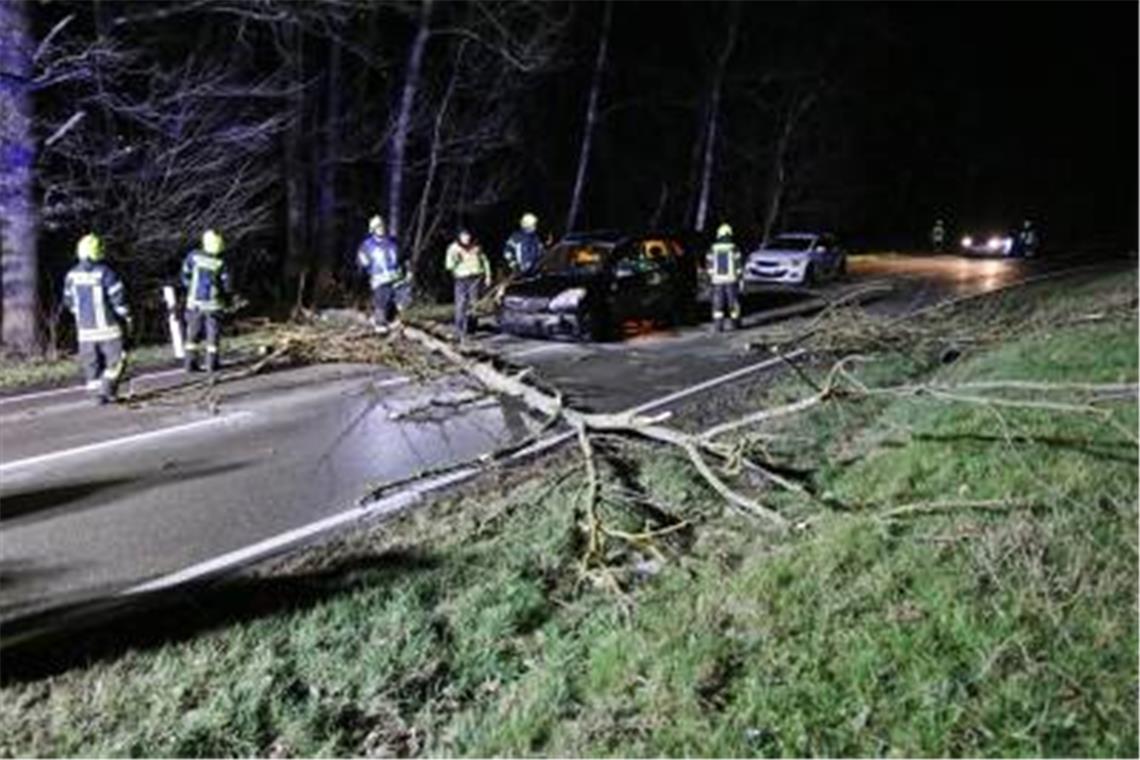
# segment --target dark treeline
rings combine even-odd
[[[974,60],[961,77],[945,61],[961,41],[935,35],[952,16],[944,5],[931,14],[911,6],[847,4],[580,2],[423,2],[196,0],[162,2],[1,0],[0,10],[0,110],[4,344],[30,350],[57,336],[60,277],[73,260],[74,240],[91,229],[101,233],[145,320],[159,309],[157,285],[171,280],[181,258],[207,226],[225,233],[240,290],[265,312],[342,302],[359,289],[351,256],[371,214],[381,213],[397,236],[422,298],[446,293],[441,252],[459,224],[469,224],[495,258],[523,211],[535,212],[545,235],[573,228],[650,227],[704,231],[727,219],[749,243],[779,228],[819,226],[845,233],[857,245],[907,245],[922,240],[934,215],[974,214],[981,221],[1051,213],[1036,175],[997,189],[997,178],[1016,173],[1006,155],[1025,131],[982,137],[980,112],[1003,95],[973,86],[992,77]],[[1108,219],[1135,218],[1135,192],[1126,187]],[[1112,113],[1113,135],[1135,133],[1133,109]],[[1061,10],[1037,10],[1054,18],[1055,34],[1073,34]],[[1046,62],[1084,88],[1081,71],[1057,60]],[[1027,97],[1034,111],[1018,124],[1039,123],[1045,107]],[[1034,75],[1004,71],[1015,90]],[[1055,187],[1091,177],[1073,168]],[[1037,167],[1027,138],[1025,164]],[[1041,149],[1066,147],[1054,137]]]

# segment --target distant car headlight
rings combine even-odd
[[[993,252],[1006,250],[1010,242],[1009,238],[994,236],[987,241],[987,250]]]
[[[577,309],[581,301],[586,296],[586,289],[581,287],[575,287],[563,291],[550,301],[549,308],[553,311],[571,311]]]
[[[970,248],[973,244],[973,238],[970,236],[964,236],[961,241],[961,246],[965,248]]]

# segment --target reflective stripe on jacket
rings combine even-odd
[[[116,339],[121,337],[122,333],[119,321],[129,318],[129,310],[126,303],[124,286],[112,269],[105,264],[85,261],[72,268],[66,276],[64,286],[64,304],[75,317],[79,343],[85,343]]]
[[[187,292],[187,307],[205,312],[214,312],[222,310],[224,298],[229,295],[230,287],[228,271],[224,260],[220,257],[207,254],[199,250],[193,250],[184,259],[181,276],[182,282]]]
[[[504,249],[504,255],[512,269],[525,272],[533,268],[544,253],[544,248],[536,232],[530,232],[523,230],[516,230],[509,238]]]
[[[724,284],[738,281],[742,275],[743,265],[742,254],[733,242],[726,240],[715,242],[711,247],[706,258],[707,269],[712,284]]]
[[[394,239],[386,235],[378,238],[370,233],[358,247],[357,258],[359,266],[367,272],[370,278],[370,286],[374,289],[401,279],[397,245]]]
[[[486,277],[490,275],[489,263],[480,246],[475,243],[466,248],[456,240],[447,249],[445,262],[446,268],[455,278],[473,277],[477,276]]]

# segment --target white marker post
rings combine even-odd
[[[168,311],[168,323],[174,355],[177,359],[184,359],[185,353],[182,326],[177,313],[177,301],[173,286],[163,286],[163,297]]]

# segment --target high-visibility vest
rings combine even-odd
[[[370,278],[370,286],[374,289],[401,279],[401,275],[398,257],[398,250],[395,240],[389,236],[385,235],[378,238],[374,235],[368,235],[358,248],[357,257],[360,267],[366,270]]]
[[[711,282],[715,285],[737,282],[741,277],[743,266],[742,255],[733,242],[725,240],[715,242],[711,247],[707,255],[707,267]]]
[[[481,247],[476,244],[466,247],[456,241],[447,248],[445,264],[447,269],[456,278],[480,276],[486,277],[489,273],[489,263],[482,251]]]
[[[79,343],[86,343],[117,339],[122,335],[119,319],[125,320],[130,316],[126,302],[124,286],[115,273],[105,264],[84,261],[72,268],[66,276],[64,286],[64,304],[75,317]]]
[[[187,292],[187,307],[198,311],[209,312],[221,311],[223,307],[223,298],[229,293],[230,287],[228,271],[224,260],[220,256],[211,255],[196,249],[188,254],[184,260],[182,270],[182,283]]]

